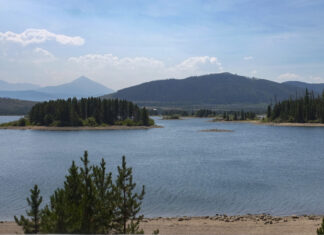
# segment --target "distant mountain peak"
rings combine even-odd
[[[56,86],[45,87],[38,90],[50,94],[59,95],[58,98],[76,97],[78,98],[92,96],[99,96],[108,93],[112,93],[113,91],[103,85],[84,76],[80,76],[80,77],[76,79],[71,82]]]
[[[5,97],[19,99],[39,101],[54,99],[65,99],[70,97],[74,97],[78,98],[94,96],[93,97],[101,96],[108,93],[108,94],[114,91],[99,83],[92,80],[84,76],[81,76],[71,82],[55,86],[51,86],[43,87],[35,89],[23,90],[24,89],[18,90],[4,90],[6,84],[2,86],[0,81],[0,97]]]
[[[89,78],[85,76],[81,76],[76,79],[71,82],[86,82],[84,81],[89,82],[95,82]]]

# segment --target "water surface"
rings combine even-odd
[[[24,213],[29,190],[34,184],[38,184],[45,201],[48,202],[49,195],[58,187],[62,185],[67,170],[73,159],[79,163],[84,150],[88,150],[91,162],[98,163],[102,157],[107,161],[108,168],[115,172],[122,155],[126,155],[127,163],[134,168],[134,177],[137,184],[147,186],[142,212],[147,216],[211,215],[218,213],[235,214],[258,213],[269,213],[275,215],[306,214],[324,214],[324,128],[316,127],[281,127],[236,123],[212,123],[207,119],[161,120],[157,119],[156,123],[165,127],[147,130],[80,131],[0,130],[0,220],[12,220],[13,216]],[[215,128],[233,130],[235,132],[198,132],[202,130]],[[8,121],[8,117],[0,117],[0,121]]]

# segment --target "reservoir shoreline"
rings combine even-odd
[[[40,126],[0,126],[0,129],[13,130],[31,130],[50,131],[73,131],[94,130],[143,130],[155,128],[161,128],[163,127],[158,125],[148,126],[127,126],[117,125],[114,125],[110,126],[103,126],[93,127],[89,126],[71,127],[60,127]]]
[[[211,120],[211,122],[220,123],[246,123],[260,125],[276,126],[295,127],[324,127],[324,123],[296,123],[284,122],[280,123],[272,122],[264,122],[256,120],[247,120],[243,121],[237,120],[239,121],[230,121],[216,120]]]
[[[308,215],[298,216],[294,215],[288,216],[273,216],[265,214],[252,215],[248,214],[244,215],[229,216],[225,215],[207,216],[200,216],[166,217],[146,218],[140,223],[140,227],[143,228],[146,234],[150,234],[158,228],[161,234],[212,234],[210,235],[222,234],[226,235],[233,234],[257,234],[261,235],[280,234],[302,235],[315,234],[323,216],[317,215]],[[0,234],[22,234],[23,232],[21,228],[14,221],[4,221],[0,223]]]

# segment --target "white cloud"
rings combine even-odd
[[[255,59],[251,56],[246,56],[242,58],[247,61],[249,60],[251,60]]]
[[[174,69],[185,70],[197,70],[201,69],[199,67],[203,65],[212,65],[216,66],[219,72],[222,72],[223,70],[222,65],[216,57],[202,56],[200,57],[190,57],[185,60],[179,64],[174,67]]]
[[[89,54],[77,57],[71,57],[68,59],[68,63],[72,70],[90,77],[95,77],[102,82],[115,89],[153,80],[168,78],[183,78],[188,76],[222,72],[223,70],[221,62],[215,57],[205,56],[191,57],[187,58],[179,63],[167,65],[162,61],[154,58],[142,57],[125,57],[121,58],[110,54]]]
[[[6,41],[18,43],[23,45],[24,46],[31,44],[37,44],[52,40],[64,45],[69,45],[80,46],[84,44],[85,40],[82,38],[78,36],[72,37],[65,35],[61,34],[57,34],[50,32],[45,29],[26,29],[24,32],[20,33],[20,34],[8,31],[3,33],[4,32],[0,32],[0,41]]]
[[[275,42],[276,41],[284,41],[292,39],[298,37],[298,35],[294,33],[278,33],[280,34],[275,34],[268,37],[271,41]]]
[[[254,77],[257,73],[257,70],[252,70],[251,73]]]
[[[147,57],[119,57],[112,54],[88,54],[72,57],[66,59],[57,57],[47,50],[42,47],[28,47],[22,48],[12,47],[10,57],[1,56],[0,50],[0,60],[4,63],[0,64],[0,77],[10,77],[16,81],[23,78],[31,82],[42,85],[53,85],[67,82],[82,75],[86,76],[111,88],[115,89],[119,89],[154,80],[172,78],[184,78],[190,76],[221,72],[223,71],[222,65],[218,58],[210,56],[205,56],[189,57],[177,62],[165,61],[160,59]]]
[[[182,72],[191,71],[198,71],[202,69],[201,67],[208,65],[212,67],[214,72],[219,72],[223,71],[222,65],[216,57],[203,56],[201,57],[190,57],[179,63],[173,66],[166,66],[164,62],[153,58],[143,57],[128,57],[120,58],[111,54],[87,54],[87,55],[76,57],[69,57],[68,61],[76,63],[86,67],[92,68],[113,67],[116,69],[127,70],[152,70],[158,72],[157,69],[161,72],[167,73],[171,75],[170,73],[174,72],[177,74]]]
[[[51,62],[56,60],[56,58],[53,54],[46,50],[38,47],[33,50],[34,58],[32,61],[35,63]]]
[[[308,80],[309,82],[314,83],[324,83],[324,78],[319,76],[310,76]]]
[[[301,77],[297,74],[293,73],[285,73],[280,75],[276,78],[280,81],[284,81],[293,80],[297,80]]]
[[[133,57],[135,58],[128,57],[120,58],[111,54],[87,54],[87,55],[76,57],[70,57],[67,61],[78,63],[76,64],[81,64],[84,66],[88,66],[93,67],[91,66],[99,67],[112,66],[116,68],[123,69],[135,69],[141,67],[147,67],[152,68],[163,67],[164,63],[158,60],[152,58],[142,57]]]
[[[314,75],[306,76],[301,76],[297,74],[293,73],[285,73],[283,74],[282,74],[277,77],[277,81],[281,82],[288,81],[298,81],[310,83],[324,83],[324,78],[320,76],[312,76]]]
[[[49,57],[54,57],[53,54],[46,50],[42,48],[38,48],[40,47],[34,49],[34,51],[35,53],[43,55]]]

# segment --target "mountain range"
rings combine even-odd
[[[11,91],[29,90],[37,89],[41,87],[40,86],[28,83],[9,83],[5,81],[0,80],[0,90]]]
[[[24,83],[8,83],[0,80],[0,97],[24,100],[38,101],[42,101],[54,99],[65,99],[71,97],[77,97],[77,98],[94,96],[95,97],[100,96],[105,94],[109,94],[113,92],[113,90],[102,85],[87,78],[82,76],[69,83],[64,84],[55,86],[40,87],[32,84]]]
[[[220,73],[198,76],[194,76],[183,79],[173,79],[157,80],[130,87],[114,92],[110,89],[85,77],[81,77],[69,83],[57,86],[39,87],[28,83],[16,84],[12,84],[0,81],[0,97],[25,100],[41,101],[60,98],[65,99],[69,97],[80,97],[99,96],[103,98],[117,98],[132,101],[142,106],[172,108],[183,108],[192,109],[201,108],[224,109],[230,110],[243,109],[265,110],[265,108],[268,104],[285,99],[298,96],[305,94],[305,89],[312,90],[317,94],[321,94],[324,88],[324,84],[312,84],[303,82],[293,81],[279,83],[263,79],[251,78],[229,73]],[[5,103],[10,103],[12,107],[21,107],[28,104],[28,107],[35,103],[26,103],[15,100],[3,99],[0,103],[0,111],[2,106],[8,110],[9,105]],[[35,86],[32,90],[24,89]]]
[[[194,76],[183,79],[172,79],[152,81],[120,90],[114,93],[104,96],[104,98],[116,98],[129,100],[135,102],[140,105],[144,105],[153,107],[156,106],[184,106],[188,107],[192,106],[201,107],[207,106],[212,107],[216,105],[232,105],[236,104],[240,106],[263,104],[265,105],[291,97],[295,97],[305,93],[305,87],[317,93],[321,92],[324,87],[324,84],[312,84],[297,82],[291,82],[279,83],[263,79],[250,78],[229,73],[220,73],[198,76]]]

